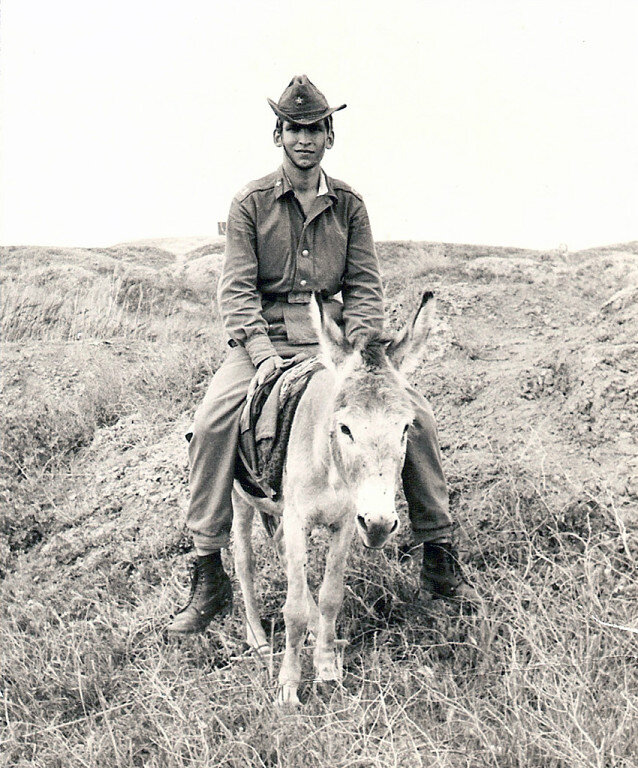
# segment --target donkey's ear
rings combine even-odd
[[[421,357],[422,349],[429,334],[436,305],[434,294],[430,291],[425,291],[422,296],[420,304],[410,322],[405,325],[403,329],[399,331],[387,348],[387,357],[393,365],[404,373],[415,367]]]
[[[320,292],[313,292],[310,304],[310,314],[320,345],[324,364],[328,367],[336,370],[352,352],[352,347],[346,339],[342,331],[325,311]]]

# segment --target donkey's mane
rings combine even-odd
[[[338,409],[343,407],[368,409],[375,403],[386,412],[391,411],[403,412],[410,410],[410,404],[396,373],[386,354],[388,346],[394,339],[393,335],[380,331],[369,333],[356,341],[355,348],[361,360],[351,372],[348,378],[343,381],[335,400],[335,407]]]
[[[389,363],[386,355],[386,351],[393,338],[392,336],[382,331],[374,331],[365,335],[360,342],[355,346],[361,356],[362,361],[366,370],[370,372],[380,371],[389,367]]]

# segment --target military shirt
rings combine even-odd
[[[277,171],[247,185],[233,199],[227,221],[226,246],[218,290],[219,307],[226,333],[231,343],[245,346],[255,366],[276,353],[272,342],[280,338],[291,344],[309,344],[317,341],[309,316],[307,298],[312,291],[321,291],[326,298],[328,312],[343,325],[347,339],[353,341],[358,335],[383,328],[383,295],[380,271],[366,208],[361,196],[345,183],[324,175],[318,194],[306,216],[282,167]]]

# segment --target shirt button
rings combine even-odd
[[[307,282],[305,279],[301,279],[303,280],[300,280],[300,285],[302,286],[306,286]]]
[[[303,249],[305,250],[302,250],[302,256],[306,257],[309,256],[309,251],[307,249]]]

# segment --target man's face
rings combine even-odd
[[[293,165],[302,170],[307,170],[317,166],[321,163],[326,149],[331,148],[334,140],[333,131],[328,131],[325,120],[309,125],[302,125],[284,120],[282,131],[274,130],[274,141],[277,146],[283,147],[285,153]]]

